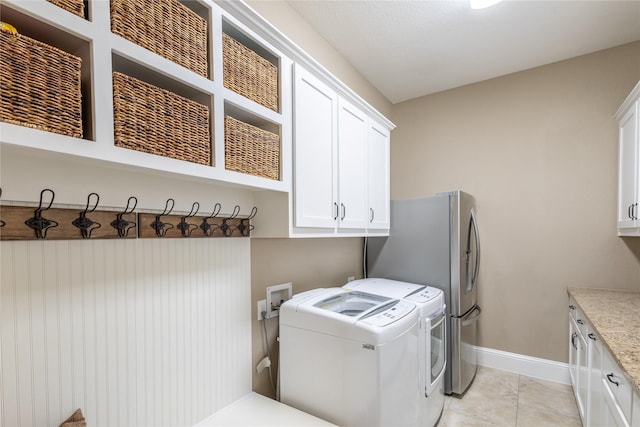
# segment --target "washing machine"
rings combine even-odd
[[[442,290],[429,286],[379,278],[369,278],[350,282],[343,286],[344,289],[353,290],[409,301],[417,305],[419,322],[418,332],[419,360],[418,364],[419,388],[418,392],[420,425],[430,427],[436,425],[443,411],[445,399],[444,388],[444,374],[446,366],[446,325],[444,297]]]
[[[341,426],[418,426],[418,408],[415,390],[419,388],[417,375],[418,315],[417,306],[411,301],[340,288],[322,288],[298,294],[280,306],[280,396],[283,403]]]

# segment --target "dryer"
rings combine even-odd
[[[342,426],[418,426],[417,392],[418,386],[417,367],[418,311],[415,304],[410,301],[340,288],[323,288],[295,295],[280,307],[280,396],[283,403]]]
[[[355,290],[393,298],[404,299],[417,305],[419,318],[418,339],[418,372],[419,380],[418,401],[420,425],[430,427],[436,425],[443,411],[445,399],[444,388],[444,376],[446,365],[446,323],[444,297],[443,291],[433,287],[417,284],[380,278],[369,278],[350,282],[343,286],[344,289]]]

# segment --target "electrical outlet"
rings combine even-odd
[[[350,276],[347,278],[347,282],[351,282],[351,281],[355,280],[355,276]]]
[[[266,306],[267,308],[266,299],[262,299],[264,300],[259,300],[257,303],[257,320],[262,320],[262,313],[263,311],[266,312]]]

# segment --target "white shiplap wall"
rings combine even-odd
[[[57,426],[77,408],[81,408],[90,426],[174,426],[191,425],[251,391],[250,272],[250,240],[243,238],[223,239],[139,239],[124,241],[102,240],[90,241],[0,242],[1,276],[1,420],[2,426]]]

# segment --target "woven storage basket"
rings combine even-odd
[[[208,76],[207,22],[188,8],[175,0],[111,0],[111,31],[149,50],[189,69],[204,77]]]
[[[85,9],[83,0],[46,0],[49,2],[70,12],[83,18],[85,18]]]
[[[223,32],[223,76],[224,86],[274,111],[278,111],[278,71],[277,67],[259,55]]]
[[[79,138],[82,138],[81,66],[81,58],[75,56],[61,50],[25,36],[0,30],[0,121]]]
[[[208,107],[124,74],[113,72],[114,114],[114,133],[116,146],[205,165],[211,165],[211,145]]]
[[[225,165],[226,169],[257,176],[278,180],[280,171],[280,146],[279,135],[269,132],[235,119],[229,116],[225,116]]]

